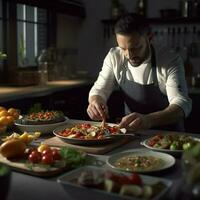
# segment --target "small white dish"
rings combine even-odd
[[[121,172],[117,172],[113,169],[108,169],[100,167],[92,166],[84,166],[71,171],[64,174],[59,177],[58,176],[57,182],[61,184],[65,190],[69,199],[73,199],[102,200],[137,200],[142,199],[142,198],[123,196],[117,193],[111,192],[107,192],[103,190],[97,189],[81,186],[76,183],[77,178],[78,179],[82,172],[87,171],[92,171],[98,174],[107,171],[109,171],[123,175],[129,175],[128,173],[120,171]],[[166,186],[162,191],[158,191],[158,193],[150,200],[158,200],[164,198],[164,196],[171,187],[173,182],[167,179],[150,176],[144,175],[140,175],[141,178],[144,184],[146,184],[151,185],[156,183],[161,182]]]
[[[69,118],[65,116],[65,121],[56,123],[49,124],[35,125],[28,125],[22,124],[21,119],[18,119],[15,123],[16,128],[22,132],[26,131],[29,132],[34,132],[38,131],[42,133],[42,134],[45,133],[45,134],[48,133],[52,133],[54,129],[60,126],[62,126],[68,123],[69,119]]]

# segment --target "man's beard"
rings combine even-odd
[[[131,66],[136,67],[140,66],[143,62],[144,60],[138,57],[132,60],[128,59],[128,60],[131,65]]]
[[[131,60],[132,59],[128,59],[128,62],[132,65],[130,66],[136,67],[140,66],[143,62],[144,64],[145,59],[146,61],[150,54],[150,46],[148,45],[144,53],[144,56],[140,57],[136,57]]]

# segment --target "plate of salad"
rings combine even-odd
[[[141,142],[141,145],[145,146],[145,147],[156,151],[168,153],[174,155],[181,155],[183,151],[189,149],[195,145],[195,144],[200,143],[200,138],[196,138],[189,135],[183,134],[158,134]]]
[[[70,120],[65,126],[59,127],[54,130],[53,133],[56,136],[68,143],[74,144],[85,145],[94,145],[103,144],[115,141],[120,139],[126,135],[126,129],[120,129],[117,125],[117,124],[108,123],[103,127],[101,126],[101,122],[86,121],[78,120]]]

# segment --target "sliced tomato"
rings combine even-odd
[[[130,176],[127,177],[130,179],[130,180],[132,184],[138,185],[142,185],[142,180],[140,176],[139,175],[139,174],[133,172]]]
[[[119,129],[117,126],[112,126],[114,127],[108,127],[108,128],[111,134],[112,133],[117,133]]]

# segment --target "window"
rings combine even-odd
[[[37,64],[37,58],[41,51],[43,49],[47,48],[47,10],[23,4],[17,4],[17,54],[18,66],[23,67],[32,66],[36,66]]]
[[[38,67],[37,58],[41,53],[42,49],[51,48],[49,47],[56,48],[57,42],[57,13],[63,13],[68,15],[77,16],[81,18],[85,17],[85,10],[83,4],[71,4],[71,0],[66,2],[61,0],[49,0],[47,5],[46,1],[24,0],[0,0],[0,51],[7,53],[7,58],[4,62],[0,61],[0,83],[7,83],[12,84],[18,83],[18,77],[25,77],[29,72],[37,74],[37,65]]]
[[[4,50],[3,49],[3,35],[2,22],[3,22],[2,17],[3,19],[2,10],[2,0],[0,0],[0,51]]]

